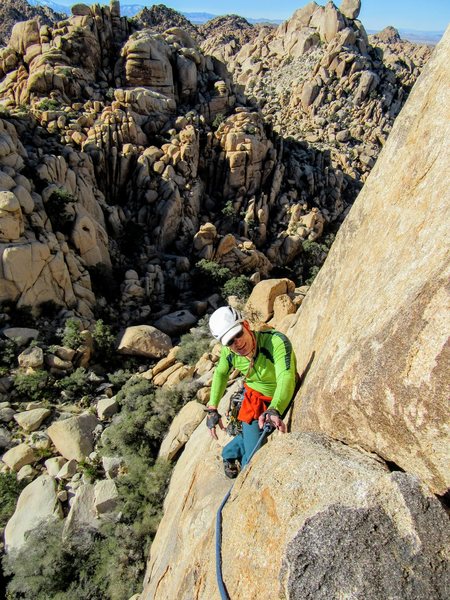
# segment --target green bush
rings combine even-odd
[[[81,335],[79,322],[75,319],[68,319],[65,323],[64,328],[60,336],[63,345],[72,349],[76,349],[83,344],[83,339]]]
[[[102,540],[93,530],[77,531],[76,536],[62,540],[63,522],[55,519],[42,524],[27,535],[26,544],[17,551],[6,555],[3,560],[4,573],[12,577],[8,585],[8,600],[30,599],[37,600],[70,600],[74,599],[85,600],[104,600],[107,596],[107,580],[96,575],[102,560]]]
[[[94,347],[95,357],[106,363],[112,359],[116,354],[116,337],[112,332],[111,327],[105,324],[103,320],[99,318],[96,322],[92,333],[94,342]]]
[[[305,285],[312,285],[313,282],[317,275],[320,270],[320,267],[314,266],[310,268],[308,277],[305,281]]]
[[[216,129],[225,121],[225,117],[223,113],[218,113],[212,122],[212,126],[215,130]]]
[[[14,512],[17,500],[22,490],[26,484],[24,481],[18,481],[15,473],[0,473],[0,528],[4,528]]]
[[[228,200],[225,204],[221,211],[223,216],[225,217],[229,217],[233,218],[236,216],[236,212],[234,208],[233,204],[231,200]]]
[[[16,364],[16,359],[18,352],[18,347],[15,341],[9,338],[0,339],[0,366],[8,368],[13,368]]]
[[[191,329],[189,333],[182,335],[180,339],[179,349],[177,352],[177,360],[188,365],[195,365],[202,355],[210,349],[212,339],[208,327],[206,319],[202,319],[195,328]]]
[[[220,266],[217,262],[201,259],[195,266],[192,272],[193,287],[201,294],[210,294],[213,292],[219,292],[224,283],[232,277],[231,271],[226,267]]]
[[[14,384],[15,388],[21,397],[21,401],[40,401],[48,397],[49,393],[47,386],[49,378],[48,373],[42,370],[31,373],[17,373],[14,377]]]
[[[123,369],[119,369],[107,375],[109,382],[113,385],[116,390],[120,390],[128,381],[132,377],[133,373],[131,370]]]
[[[49,197],[45,205],[45,209],[55,231],[59,231],[63,233],[69,233],[72,224],[75,218],[73,213],[68,210],[77,201],[76,197],[63,188],[59,189],[55,189]]]
[[[249,296],[251,292],[253,287],[251,282],[249,278],[244,275],[239,275],[241,276],[234,277],[229,280],[222,286],[221,290],[222,296],[226,297],[229,296],[237,296],[241,301],[246,301]]]
[[[47,111],[56,110],[60,108],[60,106],[59,102],[53,99],[47,98],[45,98],[39,102],[36,106],[37,109],[43,111]]]
[[[89,379],[88,373],[85,368],[79,367],[69,375],[59,380],[56,385],[60,389],[65,391],[71,398],[80,398],[83,396],[91,394],[95,385]]]

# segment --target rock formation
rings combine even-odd
[[[450,200],[447,186],[449,157],[444,141],[447,134],[449,97],[441,82],[447,75],[450,38],[447,32],[409,99],[372,174],[340,231],[319,277],[288,330],[295,346],[300,372],[308,369],[294,412],[294,429],[319,430],[351,444],[357,444],[376,453],[426,482],[436,494],[444,494],[449,487],[446,373],[449,352],[447,327],[449,256],[444,230]],[[319,395],[316,381],[321,382]]]
[[[31,19],[35,19],[43,26],[50,26],[59,21],[65,18],[65,14],[56,12],[49,7],[44,5],[40,6],[31,6],[24,0],[3,0],[0,7],[0,46],[6,46],[12,31],[14,24],[19,21],[25,21]]]
[[[296,314],[287,316],[283,324],[295,347],[303,383],[292,410],[292,434],[272,439],[238,478],[223,513],[222,572],[231,598],[295,598],[340,597],[351,593],[362,597],[443,598],[450,568],[446,547],[450,529],[445,511],[431,492],[444,495],[448,487],[449,439],[447,426],[448,350],[448,250],[444,231],[449,199],[445,176],[448,170],[446,96],[441,83],[447,79],[450,36],[447,32],[404,108],[376,166],[346,220],[321,271]],[[199,429],[193,433],[176,468],[165,506],[166,512],[153,545],[142,599],[218,597],[214,569],[214,516],[226,489],[220,471],[220,448]],[[408,577],[404,576],[405,563],[392,558],[401,555],[408,563]]]
[[[123,325],[134,324],[154,313],[182,308],[172,305],[166,289],[174,284],[179,294],[192,294],[190,267],[202,257],[228,267],[234,275],[244,274],[257,280],[279,267],[290,269],[305,282],[326,257],[329,241],[308,255],[304,242],[318,242],[340,223],[369,172],[411,85],[428,56],[426,50],[405,49],[397,40],[389,51],[389,64],[385,63],[380,49],[370,46],[361,24],[354,17],[358,3],[348,3],[345,16],[330,4],[325,9],[311,3],[278,28],[254,27],[238,17],[216,18],[199,32],[170,10],[158,5],[133,24],[121,16],[118,2],[108,7],[75,5],[72,16],[50,27],[31,20],[16,24],[9,45],[0,51],[0,98],[3,106],[0,223],[2,254],[0,301],[32,306],[52,302],[62,309],[61,319],[72,312],[89,322],[98,303],[111,312],[120,310]],[[109,288],[109,298],[99,293],[102,279],[114,270],[137,273],[131,280],[126,277]],[[266,88],[259,93],[254,86],[256,80]],[[234,84],[245,82],[245,94]],[[217,234],[205,236],[206,227]]]
[[[209,346],[197,364],[184,364],[178,354],[180,336],[223,300],[201,266],[254,285],[246,310],[258,327],[276,326],[290,333],[304,382],[291,414],[292,434],[271,440],[239,478],[224,512],[224,578],[233,598],[312,597],[445,597],[447,518],[434,494],[443,495],[449,486],[445,396],[448,340],[444,311],[449,257],[443,242],[448,196],[446,185],[448,121],[441,111],[450,104],[442,82],[448,80],[449,37],[442,42],[390,135],[391,128],[430,53],[429,49],[406,44],[391,29],[370,40],[358,18],[360,1],[344,0],[340,6],[308,4],[279,27],[254,27],[238,17],[218,18],[199,31],[169,9],[154,6],[133,23],[121,16],[118,1],[108,6],[74,4],[71,17],[46,26],[33,19],[15,24],[8,47],[0,49],[0,319],[0,345],[7,355],[15,341],[22,347],[0,376],[1,471],[28,482],[8,527],[7,546],[20,547],[28,530],[48,517],[63,518],[65,536],[86,528],[98,532],[103,523],[118,519],[119,481],[127,467],[123,456],[98,457],[97,444],[108,442],[108,428],[122,420],[127,409],[115,398],[95,349],[92,330],[100,314],[114,325],[119,353],[141,358],[137,384],[155,390],[156,459],[163,428],[174,415],[156,395],[164,387],[170,394],[187,381],[194,397],[173,422],[159,455],[178,461],[165,507],[166,513],[153,544],[143,598],[215,598],[213,523],[215,510],[229,486],[222,473],[220,447],[207,436],[202,421],[219,348]],[[68,382],[56,402],[24,402],[19,379],[25,375],[57,386],[70,375],[88,379],[93,410],[86,411],[86,397],[74,399]],[[72,349],[44,339],[71,316],[80,326]],[[42,498],[42,511],[29,511],[35,497]],[[328,261],[310,290],[309,284],[329,253]],[[86,475],[90,468],[101,478],[94,486]],[[196,341],[204,343],[205,333],[199,328]],[[330,254],[331,241],[344,220]]]

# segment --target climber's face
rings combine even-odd
[[[254,337],[247,324],[244,322],[242,325],[242,329],[228,344],[228,345],[232,351],[240,355],[245,356],[249,355],[253,352],[254,346]]]

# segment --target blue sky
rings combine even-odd
[[[389,25],[402,29],[409,29],[421,31],[444,31],[450,22],[450,0],[362,0],[362,9],[359,17],[366,29],[379,30]],[[222,0],[218,1],[204,0],[168,0],[164,3],[159,0],[121,0],[121,4],[137,4],[150,6],[154,4],[163,3],[176,10],[184,12],[205,12],[219,15],[235,13],[247,18],[262,18],[284,20],[288,18],[299,8],[307,4],[307,0],[274,0],[270,1],[258,0]],[[54,0],[55,2],[66,5],[72,5],[75,0]],[[317,4],[325,5],[327,0],[316,0]],[[341,0],[335,0],[336,6],[340,6]],[[88,4],[92,3],[88,0],[84,0]],[[108,0],[103,1],[108,4]]]

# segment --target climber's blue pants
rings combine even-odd
[[[258,420],[253,420],[250,425],[244,422],[243,423],[242,433],[237,435],[223,448],[222,453],[223,459],[229,461],[238,460],[243,468],[247,464],[248,458],[256,445],[262,432],[258,426]]]

